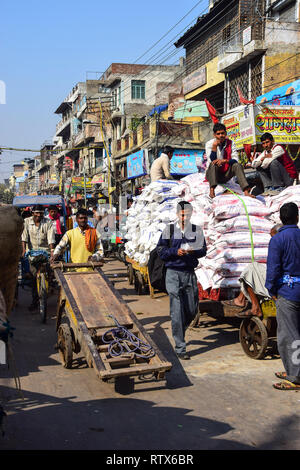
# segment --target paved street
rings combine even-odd
[[[30,302],[30,292],[21,291],[18,306],[11,316],[12,325],[16,327],[13,344],[16,362],[19,371],[24,399],[20,398],[10,371],[1,365],[0,395],[7,415],[4,438],[0,438],[0,449],[63,449],[67,450],[84,449],[152,449],[296,449],[300,447],[299,426],[300,392],[278,392],[271,387],[275,379],[274,372],[282,369],[281,360],[268,357],[260,361],[252,360],[243,353],[238,338],[238,323],[223,323],[207,316],[203,317],[202,326],[188,331],[188,348],[192,357],[190,361],[179,361],[174,354],[168,310],[168,297],[164,294],[156,294],[155,300],[145,295],[139,297],[128,283],[124,265],[111,259],[103,269],[173,366],[164,382],[134,383],[134,391],[129,383],[114,385],[100,382],[92,368],[88,368],[82,355],[75,356],[73,369],[69,370],[63,368],[54,347],[56,341],[55,324],[55,297],[50,298],[49,322],[42,326],[38,315],[28,312],[27,307]]]

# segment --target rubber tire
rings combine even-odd
[[[69,370],[72,366],[73,356],[73,345],[72,336],[70,328],[67,324],[64,323],[59,326],[58,333],[58,339],[57,343],[62,365]]]
[[[40,273],[40,287],[41,291],[39,293],[39,310],[42,322],[43,323],[45,324],[47,319],[47,292],[44,273]]]
[[[132,285],[134,284],[134,272],[133,268],[131,264],[128,264],[127,269],[129,284]]]
[[[240,326],[239,337],[241,345],[244,351],[250,358],[258,360],[264,358],[268,344],[268,333],[266,328],[262,321],[256,316],[252,316],[251,318],[243,320]],[[249,348],[253,345],[255,345],[253,350]],[[250,345],[250,340],[252,340]],[[259,348],[256,347],[259,345]],[[251,329],[253,332],[252,334]]]

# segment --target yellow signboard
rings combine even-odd
[[[226,126],[228,138],[232,140],[235,144],[238,149],[242,149],[244,144],[249,144],[253,145],[255,142],[254,114],[253,110],[253,106],[244,106],[227,115],[222,118],[222,123]]]
[[[259,144],[261,135],[266,132],[271,133],[276,143],[289,144],[300,144],[300,106],[269,106],[267,107],[256,108],[255,115],[255,122],[256,140]]]

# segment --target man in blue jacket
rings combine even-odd
[[[286,372],[279,372],[274,375],[286,381],[274,384],[274,388],[282,390],[296,390],[300,389],[300,230],[298,227],[299,217],[299,213],[297,205],[291,202],[283,205],[280,209],[280,216],[283,226],[271,240],[269,246],[267,265],[266,287],[273,298],[276,302],[277,316],[277,335],[278,349]]]
[[[198,259],[206,255],[206,245],[202,229],[199,227],[190,223],[193,210],[192,205],[182,200],[177,207],[178,222],[173,225],[167,226],[161,236],[157,246],[157,251],[160,258],[165,262],[166,272],[166,289],[169,295],[170,301],[170,311],[173,337],[175,342],[175,350],[179,359],[191,359],[186,351],[185,332],[189,325],[195,317],[198,311],[198,293],[197,280],[194,270],[198,264]]]

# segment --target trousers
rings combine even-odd
[[[271,187],[285,187],[290,186],[294,183],[292,179],[287,172],[282,164],[275,158],[265,170],[258,166],[257,170],[263,183],[264,189],[267,189]]]
[[[166,289],[168,293],[170,302],[170,312],[173,338],[175,343],[175,349],[176,353],[185,353],[186,349],[185,334],[186,330],[198,312],[199,297],[198,296],[197,278],[194,272],[184,272],[171,269],[167,269],[166,274]]]
[[[281,296],[279,296],[276,302],[277,318],[277,338],[278,350],[286,372],[288,380],[296,384],[300,384],[300,302],[290,301]]]
[[[231,165],[230,165],[228,169],[225,173],[221,171],[219,167],[218,167],[211,162],[206,172],[206,178],[212,188],[216,187],[219,184],[223,184],[230,180],[232,177],[236,176],[238,183],[243,191],[250,185],[247,180],[242,166],[240,163],[237,162]]]

